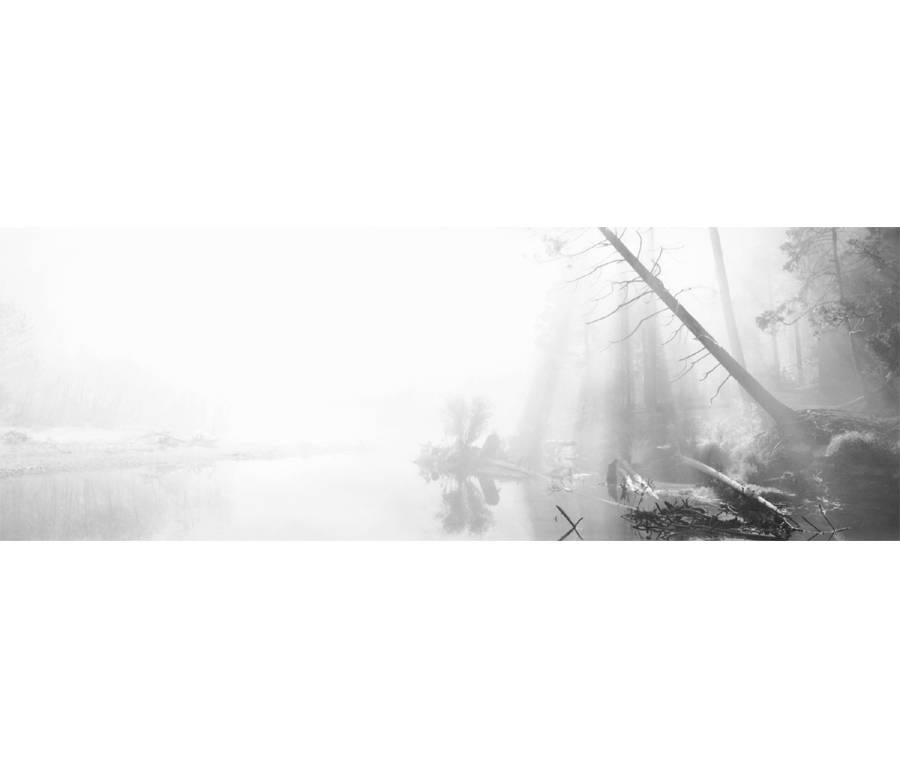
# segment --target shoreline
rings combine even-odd
[[[0,481],[25,476],[76,472],[113,471],[150,467],[168,469],[204,467],[223,462],[244,461],[266,461],[294,458],[307,458],[364,451],[365,445],[317,445],[306,443],[278,444],[231,444],[217,445],[212,441],[180,440],[162,432],[162,437],[154,434],[151,439],[108,441],[100,442],[77,440],[63,442],[27,439],[11,444],[0,445]]]

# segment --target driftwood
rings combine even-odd
[[[579,540],[584,540],[581,534],[578,530],[578,526],[583,520],[583,516],[576,521],[573,521],[561,506],[556,505],[556,509],[560,512],[569,524],[570,528],[566,533],[559,538],[559,541],[566,540],[571,533],[575,533]]]
[[[622,517],[627,520],[640,538],[657,540],[714,539],[783,540],[802,537],[829,540],[850,529],[833,523],[822,500],[817,500],[818,512],[825,524],[816,525],[810,517],[814,510],[800,506],[788,495],[778,496],[788,505],[782,509],[763,494],[758,486],[742,483],[698,460],[676,455],[682,462],[712,480],[712,495],[705,495],[700,488],[673,488],[669,483],[658,488],[642,476],[626,461],[619,459],[609,464],[606,481],[610,499],[602,502],[623,509]],[[801,517],[806,526],[798,525],[791,512]],[[579,521],[574,522],[566,516],[570,526],[576,529]]]
[[[679,456],[680,460],[688,466],[694,469],[724,485],[744,497],[758,504],[775,515],[780,514],[780,510],[770,502],[762,497],[755,494],[751,489],[735,480],[707,465],[697,460],[682,456]]]
[[[800,530],[792,520],[774,505],[745,486],[700,462],[682,457],[687,464],[708,475],[737,495],[741,503],[706,497],[691,492],[656,489],[626,461],[616,460],[609,465],[607,475],[607,489],[610,496],[618,502],[623,502],[627,511],[623,515],[640,537],[648,539],[719,539],[784,540]]]
[[[779,541],[788,538],[782,529],[763,528],[751,523],[739,515],[726,509],[715,510],[700,506],[687,499],[682,499],[680,503],[665,501],[650,510],[634,509],[624,515],[641,538],[656,540],[715,539],[734,539]]]
[[[723,473],[703,463],[691,458],[680,456],[680,460],[686,465],[700,472],[728,488],[749,504],[751,508],[756,507],[758,512],[762,512],[768,522],[776,521],[782,522],[793,531],[801,530],[789,516],[769,501],[758,494],[750,486],[741,483],[729,477]]]

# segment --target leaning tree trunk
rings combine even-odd
[[[666,288],[609,228],[601,227],[600,230],[622,258],[688,329],[707,350],[773,420],[780,430],[787,436],[793,439],[802,439],[798,414],[776,398],[725,349],[719,345],[709,332],[683,306]]]

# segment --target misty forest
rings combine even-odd
[[[558,229],[405,229],[262,232],[6,230],[0,238],[0,539],[313,539],[772,540],[900,539],[900,228],[640,228],[586,227]]]

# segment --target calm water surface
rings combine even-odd
[[[578,529],[586,539],[635,539],[635,534],[612,505],[599,479],[589,478],[572,492],[552,491],[544,481],[492,481],[482,477],[424,479],[407,455],[374,452],[264,461],[225,461],[203,467],[156,467],[36,474],[0,479],[0,539],[157,539],[416,540],[431,539],[498,540],[559,539],[570,527],[555,507],[560,504],[574,521],[583,518]],[[857,504],[834,514],[836,524],[853,526],[838,538],[897,538],[897,512],[885,515],[880,502],[868,510]]]
[[[527,484],[502,482],[488,505],[476,479],[467,479],[461,486],[453,480],[426,483],[409,457],[366,453],[261,461],[227,461],[208,466],[183,468],[142,468],[27,475],[0,479],[0,539],[438,539],[442,538],[531,539],[537,536]]]

